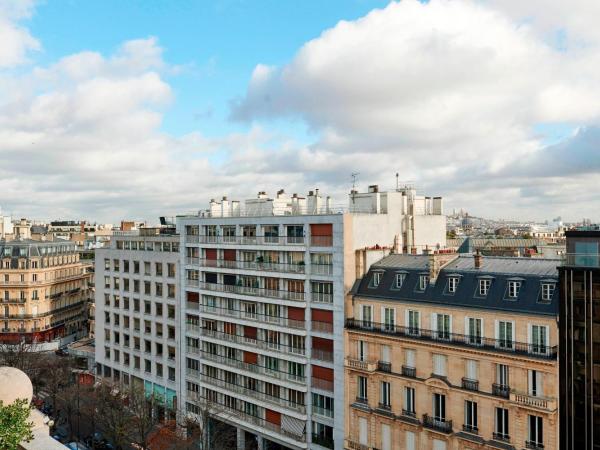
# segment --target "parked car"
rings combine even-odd
[[[89,447],[88,447],[84,444],[77,442],[73,441],[65,446],[71,450],[89,450]]]

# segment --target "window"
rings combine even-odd
[[[455,293],[457,289],[459,281],[459,278],[457,277],[450,277],[448,278],[447,291],[449,293]]]
[[[508,409],[496,407],[495,422],[495,427],[494,438],[507,441],[509,440],[509,418]]]
[[[472,345],[482,345],[483,322],[481,318],[466,318],[466,328],[467,342]]]
[[[555,284],[553,283],[542,283],[541,288],[541,301],[544,302],[550,302],[552,299],[554,292],[555,288]]]
[[[372,282],[370,287],[374,288],[379,286],[380,283],[383,275],[383,272],[375,271],[373,274]]]
[[[491,279],[479,279],[479,296],[486,297],[488,294],[491,284]]]
[[[503,387],[508,387],[509,385],[509,369],[508,365],[502,364],[497,364],[496,367],[496,384]]]
[[[520,281],[519,281],[512,280],[508,282],[508,298],[515,299],[518,297],[522,282]]]
[[[429,282],[429,276],[427,275],[420,275],[419,278],[418,290],[423,291],[425,291]]]
[[[532,447],[537,448],[543,448],[543,418],[539,416],[529,415],[528,418],[528,444],[533,444]]]
[[[158,262],[156,262],[155,265],[155,275],[158,276],[162,276],[163,274],[163,264]]]
[[[320,394],[313,393],[312,397],[313,401],[313,406],[318,414],[328,417],[333,418],[334,416],[334,399]]]
[[[447,359],[446,355],[437,354],[433,354],[433,374],[439,376],[445,377],[447,374]]]
[[[173,263],[167,263],[167,269],[168,277],[173,278],[175,277],[175,264]]]
[[[449,340],[451,332],[451,316],[447,314],[441,314],[434,313],[432,316],[432,320],[433,334],[436,339],[445,340]]]
[[[472,401],[466,400],[465,403],[465,410],[464,427],[465,431],[470,432],[478,432],[477,418],[478,420],[477,411],[477,403]]]
[[[497,334],[496,332],[497,345],[499,348],[508,349],[514,349],[513,339],[514,333],[513,335],[514,323],[511,321],[497,321]]]
[[[543,375],[540,371],[536,370],[528,370],[528,393],[530,396],[539,397],[543,396]]]
[[[391,390],[390,383],[383,380],[380,384],[380,407],[389,408],[391,407]]]
[[[416,414],[415,405],[415,389],[411,387],[404,387],[404,407],[403,414],[415,417]]]
[[[360,340],[357,342],[358,346],[358,359],[361,361],[366,361],[368,357],[368,349],[367,344],[364,340]]]
[[[360,445],[367,447],[369,447],[368,442],[369,441],[368,436],[368,422],[366,418],[360,416],[359,421],[359,441]]]
[[[381,423],[381,428],[381,450],[390,450],[392,449],[391,438],[391,430],[390,425]]]
[[[412,335],[416,335],[420,334],[420,316],[418,311],[410,310],[406,310],[406,325],[408,329],[408,333]]]
[[[358,400],[367,401],[367,378],[362,376],[358,376],[357,379],[358,393],[357,398],[358,396]]]
[[[361,314],[362,326],[368,328],[372,327],[372,306],[370,305],[361,305],[361,309],[360,310]]]
[[[395,309],[393,308],[383,308],[384,327],[385,331],[394,331],[395,329]]]
[[[532,353],[541,354],[546,354],[548,351],[548,339],[547,341],[548,333],[548,326],[530,325],[530,331],[529,329],[530,339],[530,345]]]
[[[405,434],[405,446],[406,450],[415,450],[416,448],[416,440],[415,433],[410,431],[406,431]]]
[[[441,422],[445,422],[445,395],[436,393],[433,396],[433,420]]]
[[[381,345],[381,362],[391,364],[391,347],[388,345]]]
[[[465,374],[467,379],[475,381],[478,380],[478,361],[474,360],[466,360],[465,367]]]
[[[406,277],[406,274],[404,273],[397,273],[395,277],[395,282],[394,286],[396,289],[400,289],[402,286]]]
[[[412,349],[406,349],[405,352],[405,360],[404,365],[409,368],[415,368],[416,355],[416,351]]]

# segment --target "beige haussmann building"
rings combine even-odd
[[[442,251],[428,255],[391,255],[374,264],[354,289],[346,320],[346,432],[345,449],[374,450],[556,449],[558,444],[558,398],[557,325],[558,295],[557,260],[449,254]]]
[[[60,338],[74,334],[85,333],[88,305],[93,298],[91,265],[80,261],[75,243],[67,241],[58,241],[50,242],[27,240],[15,240],[10,242],[0,241],[0,343],[35,342],[57,342]]]

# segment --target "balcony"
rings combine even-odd
[[[334,417],[334,411],[331,409],[327,409],[322,407],[316,406],[313,405],[312,409],[313,413],[319,415],[323,417],[332,418]]]
[[[264,323],[297,329],[304,330],[306,325],[305,321],[296,320],[283,317],[263,315],[265,314],[251,313],[246,311],[233,309],[219,308],[212,306],[195,304],[198,311],[205,314],[215,315],[219,320],[223,320],[223,316],[241,319],[260,323]]]
[[[245,387],[237,384],[231,383],[221,379],[211,377],[205,374],[203,374],[200,380],[203,383],[209,384],[215,387],[222,388],[235,393],[278,406],[294,410],[302,414],[306,414],[306,406],[275,396],[269,395],[263,392]]]
[[[346,357],[346,366],[352,369],[373,372],[377,369],[377,361],[365,361],[358,359],[354,358]]]
[[[422,422],[424,427],[445,433],[452,433],[452,421],[450,420],[440,419],[434,418],[424,413]]]
[[[405,410],[407,409],[402,409],[402,416],[409,417],[415,419],[416,419],[416,415],[415,411]]]
[[[529,440],[525,441],[525,448],[528,449],[537,450],[541,450],[545,448],[543,443],[534,441],[530,441]]]
[[[333,323],[318,321],[313,320],[311,323],[311,330],[316,332],[329,334],[333,333]]]
[[[282,236],[216,236],[194,235],[186,235],[186,243],[211,244],[225,244],[244,245],[255,246],[259,245],[276,246],[305,246],[306,237]]]
[[[348,449],[353,450],[371,450],[369,446],[368,445],[364,445],[351,439],[347,438],[345,443],[345,447]]]
[[[332,304],[333,302],[333,294],[329,293],[316,292],[312,292],[311,295],[311,301],[314,303],[323,303]]]
[[[499,432],[493,432],[493,436],[492,434],[493,440],[495,440],[501,442],[506,442],[506,443],[510,442],[510,437],[508,434]]]
[[[265,429],[269,432],[275,433],[280,435],[287,439],[291,439],[295,441],[305,442],[306,438],[305,434],[294,434],[278,425],[240,410],[219,403],[218,405],[210,400],[211,406],[212,414],[225,420],[234,423],[241,423],[250,429]],[[206,408],[207,400],[201,397],[198,393],[187,391],[187,395],[189,400],[200,405],[202,408]]]
[[[315,349],[313,348],[311,352],[311,355],[312,359],[325,362],[333,362],[334,360],[334,355],[332,351],[323,350],[319,349]]]
[[[479,391],[479,383],[478,381],[463,377],[462,380],[462,388],[467,390],[474,391]]]
[[[264,375],[278,380],[290,382],[303,385],[306,383],[306,378],[302,376],[273,369],[257,365],[259,364],[252,364],[242,361],[225,357],[226,356],[217,355],[201,350],[200,353],[204,360],[210,361],[250,373]]]
[[[413,378],[416,378],[416,368],[414,367],[410,367],[403,365],[402,368],[402,375],[405,376]]]
[[[492,395],[505,398],[509,398],[510,396],[510,387],[506,385],[503,385],[495,383],[493,384],[492,385]]]
[[[544,397],[534,396],[522,393],[511,391],[510,394],[510,400],[522,406],[532,408],[537,410],[541,410],[550,411],[556,410],[557,406],[556,399],[551,397]]]
[[[312,443],[320,446],[325,448],[334,449],[334,442],[333,438],[313,433],[312,436]]]
[[[368,398],[364,397],[357,396],[355,402],[361,404],[369,406],[368,405]]]
[[[311,236],[310,242],[311,246],[316,247],[329,247],[333,246],[333,236]]]
[[[334,385],[333,381],[326,380],[319,378],[317,378],[313,376],[311,379],[311,386],[314,388],[326,391],[333,392],[334,392]]]
[[[407,327],[354,319],[346,319],[346,328],[350,330],[356,330],[416,340],[422,340],[432,342],[436,342],[446,345],[454,345],[472,348],[478,348],[482,350],[522,355],[544,359],[556,359],[557,355],[557,346],[547,346],[517,342],[511,342],[512,345],[507,346],[505,340],[495,339],[478,336],[467,335],[452,333],[445,334],[444,339],[441,339],[438,332],[426,329],[411,327]]]
[[[201,289],[215,292],[230,293],[249,296],[254,296],[272,298],[293,301],[305,301],[305,292],[298,292],[267,289],[255,287],[250,287],[235,285],[231,285],[216,283],[212,283],[194,280],[187,280],[187,285],[193,287],[198,287]]]
[[[392,366],[390,362],[378,361],[377,366],[377,370],[383,372],[391,373],[392,369]]]
[[[278,272],[286,273],[303,274],[305,273],[305,266],[304,262],[293,264],[270,262],[240,261],[235,261],[216,259],[200,259],[196,264],[205,267],[209,267],[246,270]]]
[[[378,405],[378,409],[388,412],[391,411],[391,404],[387,403],[379,402]]]
[[[478,428],[477,426],[469,425],[464,424],[462,428],[464,432],[470,433],[473,434],[478,434]]]
[[[333,275],[333,265],[331,264],[317,264],[311,263],[310,268],[310,273],[313,275],[322,275],[329,276]]]
[[[230,334],[205,328],[201,328],[199,333],[204,336],[248,346],[255,350],[256,348],[264,350],[289,354],[301,357],[305,357],[306,350],[303,348],[292,347],[278,343],[274,343],[260,340],[240,335]]]

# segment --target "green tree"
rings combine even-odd
[[[24,441],[30,441],[33,437],[32,430],[33,422],[28,421],[31,408],[28,401],[24,399],[22,400],[17,400],[10,405],[4,406],[2,401],[0,401],[0,448],[4,450],[15,450],[19,448],[19,444]]]

